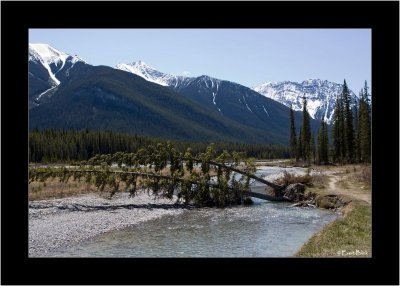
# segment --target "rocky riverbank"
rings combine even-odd
[[[174,215],[182,213],[187,207],[181,205],[173,204],[175,200],[159,199],[155,199],[144,191],[139,193],[131,199],[128,192],[121,193],[117,193],[111,200],[96,193],[58,199],[38,200],[29,202],[29,257],[40,257],[49,256],[51,251],[63,247],[68,247],[102,233],[123,228],[165,215]]]

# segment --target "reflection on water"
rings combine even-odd
[[[77,246],[52,252],[52,256],[105,257],[285,257],[294,255],[305,242],[325,225],[339,216],[330,211],[307,208],[287,208],[290,203],[282,202],[271,202],[253,198],[255,203],[250,206],[235,206],[223,209],[213,208],[205,208],[188,210],[178,215],[169,215],[133,226],[123,230],[113,231],[93,238]],[[263,187],[253,186],[252,190],[262,192]]]

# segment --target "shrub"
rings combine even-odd
[[[284,185],[282,186],[286,187],[291,184],[300,183],[310,186],[312,185],[312,176],[311,176],[308,174],[301,176],[296,176],[286,171],[283,172],[283,177],[282,177],[275,181],[275,183],[279,185]]]
[[[312,177],[312,184],[314,185],[318,185],[320,189],[321,188],[324,188],[326,184],[328,181],[328,176],[324,174],[314,174]]]
[[[354,176],[355,181],[362,183],[368,186],[371,186],[372,182],[371,173],[371,167],[369,166],[365,166],[361,168],[360,167],[360,171],[354,174],[353,178]]]

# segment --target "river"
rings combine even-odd
[[[234,206],[222,209],[218,208],[198,208],[187,210],[177,215],[167,215],[131,226],[125,229],[108,232],[94,237],[75,246],[54,251],[50,256],[65,257],[286,257],[294,255],[309,238],[326,224],[340,217],[331,211],[309,208],[288,207],[291,203],[283,202],[272,202],[253,198],[254,204],[247,206]],[[273,175],[283,171],[283,168],[262,166],[257,168],[257,175]],[[263,192],[264,187],[257,183],[252,183],[252,191]],[[297,168],[292,171],[305,172],[303,168]]]

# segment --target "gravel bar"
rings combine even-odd
[[[51,251],[62,247],[69,247],[97,235],[113,230],[120,229],[142,222],[157,218],[164,215],[177,215],[190,207],[183,206],[175,203],[176,197],[172,200],[155,198],[146,192],[142,191],[137,193],[135,197],[130,198],[128,192],[120,193],[115,194],[112,199],[103,197],[96,193],[79,196],[58,199],[38,200],[29,202],[29,257],[43,257],[51,255]]]

